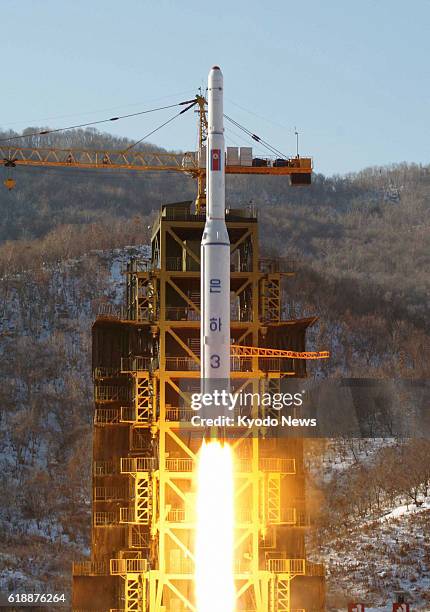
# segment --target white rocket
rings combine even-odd
[[[220,384],[207,382],[216,379],[229,379],[230,375],[230,243],[225,220],[225,152],[223,114],[223,76],[219,66],[214,66],[209,73],[208,82],[208,131],[206,173],[207,196],[206,213],[206,220],[201,245],[201,377],[205,382],[205,389],[220,389]]]

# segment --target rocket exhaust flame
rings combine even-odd
[[[197,476],[198,487],[196,512],[197,516],[196,545],[195,555],[196,565],[196,607],[198,612],[235,612],[235,594],[233,561],[234,511],[233,470],[232,452],[230,446],[214,441],[208,443],[204,442],[200,451]]]

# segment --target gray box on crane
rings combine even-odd
[[[228,166],[239,166],[239,151],[238,147],[227,147],[227,158],[226,162]]]
[[[252,147],[240,147],[239,157],[240,161],[240,166],[248,166],[248,167],[252,166]]]

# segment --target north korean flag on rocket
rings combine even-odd
[[[221,150],[219,149],[212,149],[211,152],[211,171],[220,171],[221,169]]]

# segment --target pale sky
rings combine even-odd
[[[430,1],[364,0],[289,1],[235,0],[217,2],[124,0],[23,0],[19,2],[2,1],[2,94],[0,98],[0,128],[19,130],[31,124],[61,127],[185,100],[194,95],[199,86],[206,86],[207,73],[214,63],[224,70],[225,112],[287,154],[295,154],[294,126],[300,131],[300,154],[314,156],[315,170],[326,174],[354,172],[364,167],[404,161],[428,164],[430,145],[429,113]],[[194,150],[196,141],[195,117],[190,113],[154,135],[150,141],[169,149]],[[106,131],[137,140],[175,113],[173,109],[143,117],[131,118],[105,126]],[[248,144],[247,140],[227,130],[227,144]]]

